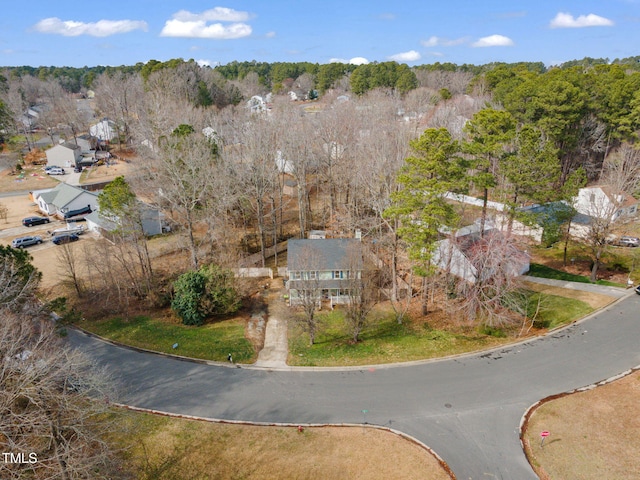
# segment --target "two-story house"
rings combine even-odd
[[[302,303],[304,297],[313,297],[319,304],[323,299],[328,301],[332,305],[348,303],[350,290],[354,280],[361,278],[363,270],[363,260],[362,245],[359,239],[295,239],[288,242],[287,262],[287,287],[289,291],[289,305],[298,305]]]

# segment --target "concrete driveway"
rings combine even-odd
[[[491,351],[454,358],[408,365],[376,366],[353,369],[292,369],[286,371],[203,364],[139,352],[109,344],[74,331],[69,336],[71,343],[107,366],[122,387],[121,402],[139,407],[217,419],[296,424],[362,423],[365,409],[367,423],[385,425],[412,435],[434,449],[451,467],[458,479],[536,479],[519,444],[519,423],[526,409],[539,399],[601,381],[640,364],[640,317],[640,296],[629,294],[621,300],[593,316],[547,336]]]

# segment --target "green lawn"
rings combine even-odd
[[[588,276],[577,275],[569,273],[539,264],[531,263],[528,275],[535,277],[553,279],[583,283],[592,283]],[[599,285],[604,285],[620,287],[624,287],[626,286],[615,282],[611,282],[604,280],[597,280],[595,283]]]
[[[253,363],[256,358],[256,354],[251,344],[244,336],[244,321],[240,319],[225,320],[198,327],[189,326],[163,321],[145,316],[138,316],[130,319],[126,319],[119,317],[97,321],[84,320],[79,326],[91,332],[108,339],[128,345],[155,351],[202,359],[221,361],[226,361],[229,353],[233,356],[234,362],[241,363]],[[178,344],[176,350],[171,346]]]
[[[530,309],[529,314],[533,315],[539,300],[540,304],[540,309],[535,322],[536,327],[552,329],[571,322],[587,315],[594,310],[586,303],[579,300],[536,292],[529,292],[529,301]]]
[[[486,335],[477,328],[460,329],[460,333],[432,329],[427,326],[416,327],[406,324],[398,325],[391,311],[377,311],[371,327],[362,334],[360,343],[353,344],[344,330],[344,312],[337,309],[331,312],[319,314],[323,327],[313,346],[309,346],[308,336],[299,332],[297,328],[292,328],[289,337],[289,365],[306,366],[331,366],[380,364],[433,358],[475,351],[513,342],[514,338],[507,335],[499,336],[501,332],[494,330],[497,335]],[[552,328],[573,321],[590,313],[593,309],[585,303],[578,300],[557,296],[531,292],[530,303],[533,307],[540,298],[540,312],[536,322],[537,327]]]

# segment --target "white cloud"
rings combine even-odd
[[[67,36],[73,36],[88,35],[98,37],[105,37],[117,34],[126,33],[135,30],[140,30],[147,31],[147,23],[143,21],[125,20],[111,21],[113,20],[103,20],[88,23],[68,20],[64,21],[56,17],[51,17],[39,21],[33,28],[40,33],[57,34]]]
[[[245,37],[251,35],[252,31],[252,27],[244,22],[250,18],[250,13],[222,7],[217,7],[200,13],[194,13],[184,10],[179,11],[173,15],[171,20],[166,21],[160,35],[166,37],[206,38],[213,39],[235,39]],[[233,22],[235,23],[225,24],[219,22]]]
[[[581,15],[575,18],[570,14],[568,13],[559,12],[554,19],[551,20],[550,24],[550,28],[578,28],[598,26],[613,26],[614,22],[606,18],[593,14]]]
[[[226,25],[220,23],[216,23],[208,25],[203,21],[191,22],[186,22],[178,20],[169,20],[166,23],[160,35],[167,37],[203,38],[218,39],[235,39],[245,37],[251,35],[252,29],[249,25],[241,23]]]
[[[448,39],[443,37],[431,36],[429,39],[421,41],[422,45],[428,48],[438,46],[454,46],[459,45],[465,43],[468,39],[464,37],[456,39]]]
[[[470,46],[475,47],[484,47],[507,46],[513,46],[514,44],[513,40],[505,36],[496,34],[481,38],[475,42]]]
[[[347,63],[355,65],[369,64],[369,60],[363,57],[352,57]]]
[[[216,62],[206,59],[200,59],[195,62],[201,67],[214,67],[220,64],[218,63],[220,62]]]
[[[355,57],[349,60],[348,60],[340,58],[330,58],[328,62],[329,63],[340,63],[357,65],[368,64],[369,60],[363,57]]]
[[[265,35],[266,38],[275,38],[276,36],[276,32],[274,31],[269,31],[271,32],[267,32]]]
[[[244,22],[250,19],[250,14],[247,12],[234,10],[229,8],[221,7],[215,7],[215,8],[199,13],[194,13],[184,10],[180,10],[172,16],[173,19],[186,22],[197,21],[212,22]]]
[[[400,53],[389,56],[388,59],[393,61],[400,62],[411,62],[419,60],[421,57],[420,53],[414,50],[410,50],[412,51],[404,52]]]

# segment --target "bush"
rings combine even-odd
[[[171,306],[185,325],[202,325],[207,317],[214,315],[222,315],[232,313],[238,310],[240,303],[239,296],[235,288],[233,274],[230,270],[223,269],[215,265],[202,266],[199,270],[188,272],[180,276],[174,283],[174,296]]]
[[[504,338],[507,336],[505,332],[501,329],[496,327],[492,327],[487,325],[482,325],[480,328],[480,333],[481,333],[488,336],[499,338]]]

